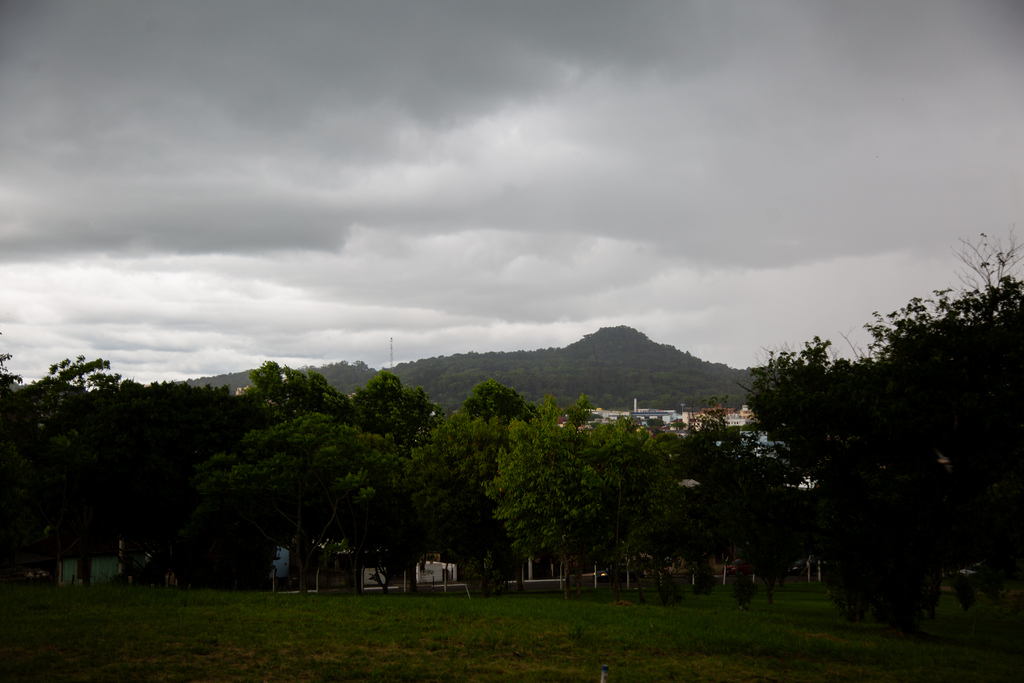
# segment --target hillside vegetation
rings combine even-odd
[[[702,360],[670,345],[653,342],[643,333],[625,326],[601,329],[563,348],[552,348],[530,351],[471,353],[435,357],[396,365],[394,371],[406,385],[422,386],[433,400],[450,412],[459,407],[476,384],[490,378],[514,389],[530,402],[540,402],[546,394],[554,395],[560,404],[569,404],[585,392],[595,405],[608,409],[631,407],[635,397],[642,407],[677,408],[682,403],[694,404],[707,397],[730,397],[725,403],[736,407],[744,401],[749,372]],[[344,361],[315,368],[337,389],[348,394],[366,383],[377,371],[360,361],[349,363]],[[193,387],[205,385],[239,387],[248,385],[248,372],[188,380]]]

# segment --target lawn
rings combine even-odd
[[[327,681],[350,680],[393,681],[598,681],[602,664],[609,664],[612,682],[684,680],[721,681],[1019,681],[1024,667],[1024,614],[984,604],[964,614],[951,595],[944,595],[935,621],[925,622],[923,635],[902,636],[874,623],[847,624],[832,607],[820,584],[796,584],[776,592],[776,605],[768,606],[761,592],[748,612],[737,611],[728,589],[718,587],[712,596],[688,596],[679,606],[613,605],[610,589],[587,590],[580,603],[566,603],[558,593],[513,594],[487,600],[466,594],[312,595],[222,592],[100,586],[69,589],[0,587],[4,619],[0,624],[0,681]]]

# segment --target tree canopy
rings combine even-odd
[[[801,350],[772,353],[765,365],[754,370],[750,403],[762,427],[785,445],[785,458],[804,481],[813,482],[817,525],[825,556],[835,563],[833,595],[852,619],[861,619],[865,609],[902,630],[916,630],[922,610],[929,611],[936,601],[943,567],[955,560],[944,540],[978,499],[1020,480],[1024,426],[1017,413],[1024,381],[1024,287],[1020,281],[1007,276],[996,283],[958,293],[943,290],[930,300],[917,300],[868,326],[874,338],[869,354],[850,360],[832,355],[829,343],[816,338]],[[977,538],[984,538],[988,530],[978,529]]]

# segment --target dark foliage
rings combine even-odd
[[[933,301],[917,300],[868,327],[875,338],[871,355],[850,361],[832,356],[827,342],[816,339],[799,352],[775,353],[766,365],[755,370],[750,403],[763,426],[786,444],[786,460],[814,488],[816,533],[824,554],[835,566],[829,571],[833,597],[852,620],[860,620],[866,610],[901,631],[915,631],[923,614],[933,612],[944,567],[997,546],[1014,555],[1024,549],[1012,546],[1012,533],[994,540],[992,533],[1011,531],[1005,524],[989,528],[970,515],[988,500],[999,501],[1008,511],[1019,505],[1019,487],[1024,426],[1018,415],[1024,379],[1024,284],[1008,277],[996,284],[958,294],[939,291]],[[950,547],[951,536],[962,540],[960,548]]]

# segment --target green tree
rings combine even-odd
[[[110,362],[100,359],[87,362],[82,355],[74,361],[66,359],[51,366],[46,377],[18,391],[9,403],[13,404],[5,424],[27,466],[26,470],[29,496],[50,534],[55,536],[58,549],[54,580],[61,582],[62,535],[70,531],[85,566],[89,566],[89,541],[96,528],[110,522],[110,516],[102,514],[118,493],[111,487],[113,464],[85,435],[95,424],[95,407],[99,401],[116,392],[120,384],[120,375],[109,374]],[[82,578],[86,586],[92,581],[87,570]]]
[[[539,417],[529,422],[513,421],[510,431],[510,449],[499,454],[497,477],[487,486],[487,491],[498,503],[496,517],[503,521],[517,551],[525,557],[540,548],[552,549],[569,568],[576,559],[576,600],[580,594],[583,567],[589,550],[601,536],[602,493],[605,484],[591,458],[586,420],[593,407],[583,395],[568,411],[568,418],[564,425],[558,424],[562,413],[551,396],[541,408]],[[570,598],[569,582],[565,583],[565,598]]]
[[[401,380],[391,372],[381,371],[362,388],[357,389],[353,402],[355,422],[365,433],[378,435],[386,440],[397,455],[396,467],[398,472],[406,472],[414,448],[426,442],[431,430],[442,415],[440,407],[433,403],[422,388],[403,386]],[[394,524],[389,529],[390,537],[375,545],[379,558],[388,557],[387,562],[392,563],[399,557],[417,558],[425,549],[425,536],[419,532],[420,522],[410,505],[412,492],[408,490],[409,480],[396,482],[395,506],[389,509]],[[412,562],[405,569],[413,574]],[[396,514],[400,507],[402,515]]]
[[[371,516],[371,502],[376,495],[369,470],[379,470],[385,456],[354,427],[336,424],[329,416],[312,413],[293,418],[275,426],[249,433],[243,440],[244,455],[218,454],[199,467],[196,480],[198,490],[214,504],[228,503],[244,519],[254,525],[270,541],[280,546],[289,547],[299,569],[299,591],[307,592],[305,571],[316,551],[338,533],[342,533],[359,579],[360,555],[363,549]]]
[[[353,402],[356,423],[363,431],[389,438],[403,455],[408,456],[413,448],[424,442],[442,412],[439,406],[431,402],[422,387],[405,387],[397,376],[387,371],[381,371],[362,388],[357,390]]]
[[[647,431],[639,428],[629,419],[621,418],[613,424],[599,426],[591,435],[589,458],[604,482],[603,521],[605,532],[605,547],[610,549],[613,573],[611,579],[617,601],[620,596],[620,569],[629,557],[655,571],[663,567],[664,555],[659,562],[647,563],[649,549],[640,544],[641,535],[634,532],[657,514],[668,481],[664,469],[656,451],[648,447],[649,438]]]
[[[426,535],[426,524],[417,514],[413,499],[415,492],[412,479],[407,476],[408,460],[395,452],[393,444],[375,436],[380,452],[390,452],[386,459],[379,462],[371,477],[376,492],[372,504],[372,515],[367,521],[367,541],[365,545],[365,565],[376,568],[376,580],[386,595],[391,581],[403,571],[409,571],[422,554]]]
[[[13,558],[15,548],[25,542],[28,537],[31,521],[28,511],[30,507],[28,466],[13,444],[3,440],[0,435],[0,560]]]
[[[13,556],[14,549],[26,539],[28,529],[31,523],[26,512],[30,505],[28,491],[28,475],[27,464],[18,452],[14,443],[10,441],[5,425],[6,417],[11,409],[11,401],[14,386],[21,384],[21,377],[8,371],[5,364],[13,357],[8,353],[1,353],[0,358],[0,559],[7,559]]]
[[[250,372],[250,386],[246,392],[265,405],[275,421],[287,420],[306,413],[318,413],[330,416],[338,423],[353,423],[354,411],[351,400],[328,383],[323,375],[313,370],[295,370],[286,366],[282,367],[272,361],[266,361],[261,367]]]
[[[916,631],[923,610],[933,610],[944,565],[949,562],[944,539],[974,502],[1020,473],[1024,425],[1015,413],[1024,392],[1024,287],[1016,278],[1004,277],[998,282],[958,293],[937,292],[933,300],[912,300],[906,307],[867,326],[874,338],[869,355],[848,361],[831,355],[828,342],[816,339],[801,350],[772,353],[765,365],[754,370],[750,404],[763,427],[785,444],[785,459],[799,476],[813,485],[816,498],[816,536],[822,540],[825,557],[834,564],[832,594],[851,619],[860,619],[869,607],[877,618],[905,631]]]
[[[539,411],[534,404],[528,402],[515,390],[499,383],[492,378],[475,385],[461,407],[461,411],[470,415],[488,420],[498,418],[506,425],[515,419],[528,421],[539,415]]]
[[[208,558],[212,544],[224,547],[227,535],[234,535],[232,547],[239,547],[237,517],[208,518],[204,524],[191,523],[201,498],[190,482],[197,466],[219,452],[237,452],[241,439],[249,430],[266,427],[268,415],[249,397],[230,396],[225,388],[194,387],[181,383],[142,384],[126,381],[94,403],[91,418],[81,434],[107,466],[108,486],[118,493],[103,504],[107,531],[144,546],[149,557],[149,573],[161,575],[170,568],[181,583],[213,582]],[[247,568],[235,566],[236,574],[252,574]]]
[[[421,517],[427,521],[432,541],[455,555],[460,563],[465,564],[481,577],[483,597],[490,596],[495,572],[509,569],[513,561],[511,545],[503,523],[495,518],[496,502],[485,494],[485,486],[497,476],[499,452],[509,447],[509,425],[496,415],[487,420],[461,411],[435,427],[428,442],[416,450],[410,465],[410,475],[418,484],[414,498]]]
[[[486,494],[485,486],[497,476],[499,452],[509,448],[509,426],[512,420],[530,420],[538,414],[536,407],[528,403],[514,390],[490,379],[475,386],[458,412],[449,419],[438,422],[426,443],[415,451],[410,467],[410,480],[416,482],[415,500],[422,519],[427,520],[432,543],[451,552],[459,562],[481,577],[482,593],[487,597],[508,578],[519,563],[503,523],[495,518],[496,502]]]
[[[712,413],[686,440],[686,447],[691,452],[690,472],[704,492],[710,495],[710,504],[714,506],[720,531],[741,549],[743,558],[754,565],[756,576],[765,583],[768,603],[773,604],[775,584],[783,585],[789,567],[802,551],[804,535],[801,528],[812,526],[806,520],[810,514],[808,483],[788,462],[776,444],[756,434],[726,428],[722,414]]]

